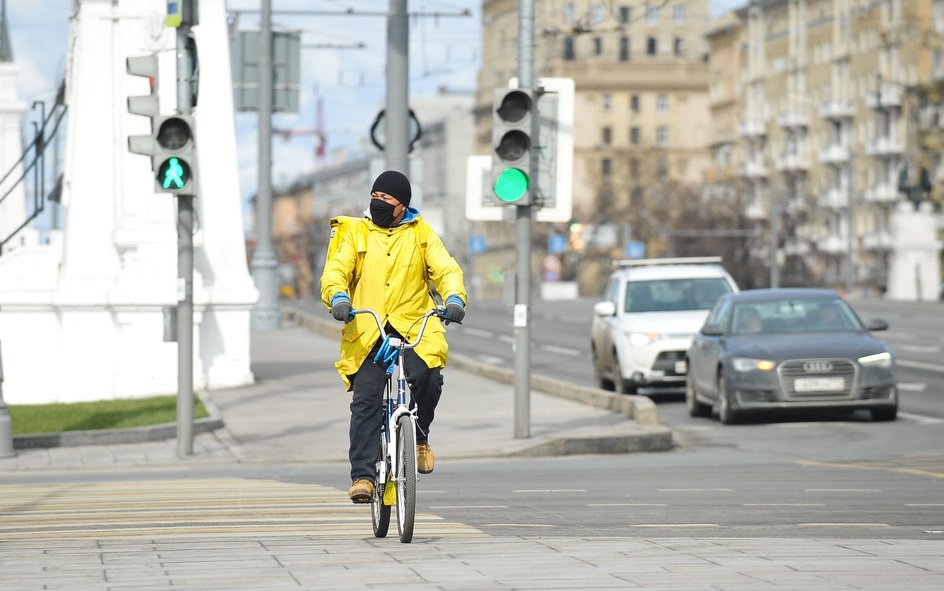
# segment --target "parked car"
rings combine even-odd
[[[811,289],[758,289],[722,296],[714,306],[687,353],[688,371],[686,386],[686,401],[690,416],[708,416],[716,408],[722,423],[730,424],[749,411],[799,409],[868,409],[874,420],[893,420],[897,417],[898,397],[894,355],[891,350],[870,332],[888,329],[888,322],[876,319],[866,326],[836,291]]]
[[[738,289],[734,281],[721,265],[720,257],[641,259],[616,262],[618,268],[610,277],[603,292],[605,300],[595,305],[591,331],[591,346],[595,380],[601,388],[634,394],[642,386],[683,386],[686,373],[685,355],[694,335],[703,324],[708,311],[719,297]]]

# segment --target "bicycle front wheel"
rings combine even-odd
[[[397,514],[399,538],[402,543],[408,543],[412,541],[413,535],[415,512],[416,485],[417,481],[415,433],[412,418],[406,414],[398,419],[397,438],[397,472],[395,479],[397,490]]]

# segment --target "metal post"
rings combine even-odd
[[[273,86],[272,81],[271,0],[261,0],[261,11],[258,61],[259,65],[258,130],[259,137],[258,160],[258,189],[256,198],[255,219],[256,242],[251,263],[252,276],[259,293],[259,300],[252,312],[252,327],[258,330],[272,330],[280,327],[276,272],[277,262],[272,241],[271,148],[272,137],[271,124]]]
[[[779,288],[779,236],[780,230],[779,226],[780,216],[780,199],[778,199],[778,191],[771,185],[770,190],[770,267],[769,271],[770,275],[770,288]]]
[[[514,388],[515,397],[514,412],[514,438],[530,438],[530,342],[531,262],[532,206],[519,204],[516,208],[516,284],[514,318],[515,340],[514,365],[515,369]],[[535,0],[519,0],[518,58],[518,88],[533,90],[535,86],[534,71],[534,38]],[[538,159],[533,152],[537,140],[538,118],[535,104],[532,131],[532,155],[530,159],[529,188],[533,200],[536,193],[537,183]]]
[[[847,169],[848,189],[846,214],[847,232],[847,247],[845,276],[846,290],[847,297],[850,297],[854,288],[854,257],[853,248],[854,242],[853,233],[853,221],[854,183],[853,164],[854,156],[850,149],[850,161]]]
[[[387,50],[385,124],[385,163],[387,169],[399,171],[410,177],[408,149],[410,140],[409,135],[409,107],[408,103],[409,91],[409,34],[407,8],[407,0],[390,0],[387,22]]]
[[[3,374],[2,351],[0,347],[0,458],[7,457],[14,455],[12,432],[12,422],[10,418],[7,406],[4,401],[3,396],[3,384],[4,378]]]
[[[178,239],[178,273],[177,334],[178,356],[178,385],[176,410],[177,420],[177,455],[182,458],[193,454],[193,238],[194,218],[193,201],[194,195],[177,195]],[[176,48],[177,52],[177,111],[181,114],[190,114],[192,110],[192,89],[191,85],[192,65],[187,45],[190,33],[192,19],[189,15],[177,30]]]

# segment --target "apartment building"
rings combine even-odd
[[[711,75],[712,169],[707,176],[715,185],[744,193],[748,217],[766,226],[767,238],[757,248],[771,250],[775,243],[780,256],[770,278],[782,284],[817,284],[841,287],[849,277],[855,285],[883,291],[888,280],[892,212],[903,198],[898,189],[900,172],[909,167],[935,169],[940,156],[920,152],[918,114],[928,106],[921,86],[933,83],[940,68],[940,41],[944,14],[941,0],[757,0],[716,22],[707,35]]]
[[[642,226],[649,223],[639,217],[649,203],[663,201],[666,188],[675,183],[699,183],[709,164],[708,75],[704,34],[708,16],[708,0],[669,0],[665,2],[547,0],[535,4],[535,77],[569,77],[575,80],[574,166],[574,221],[583,223],[633,226],[636,239]],[[517,74],[518,0],[493,0],[483,2],[482,66],[479,74],[476,114],[477,153],[491,153],[491,108],[494,88],[505,87]],[[621,244],[616,244],[613,254],[621,257]],[[504,232],[510,246],[512,236]]]

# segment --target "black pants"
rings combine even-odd
[[[381,454],[380,434],[385,415],[383,407],[383,396],[386,379],[385,371],[372,360],[379,349],[382,339],[373,348],[353,379],[353,399],[351,403],[350,442],[349,456],[352,480],[364,478],[374,481],[376,476],[376,463]],[[411,396],[411,408],[416,404],[418,423],[417,443],[426,442],[435,411],[442,393],[443,379],[440,368],[430,369],[422,359],[412,350],[404,352],[404,365]]]

